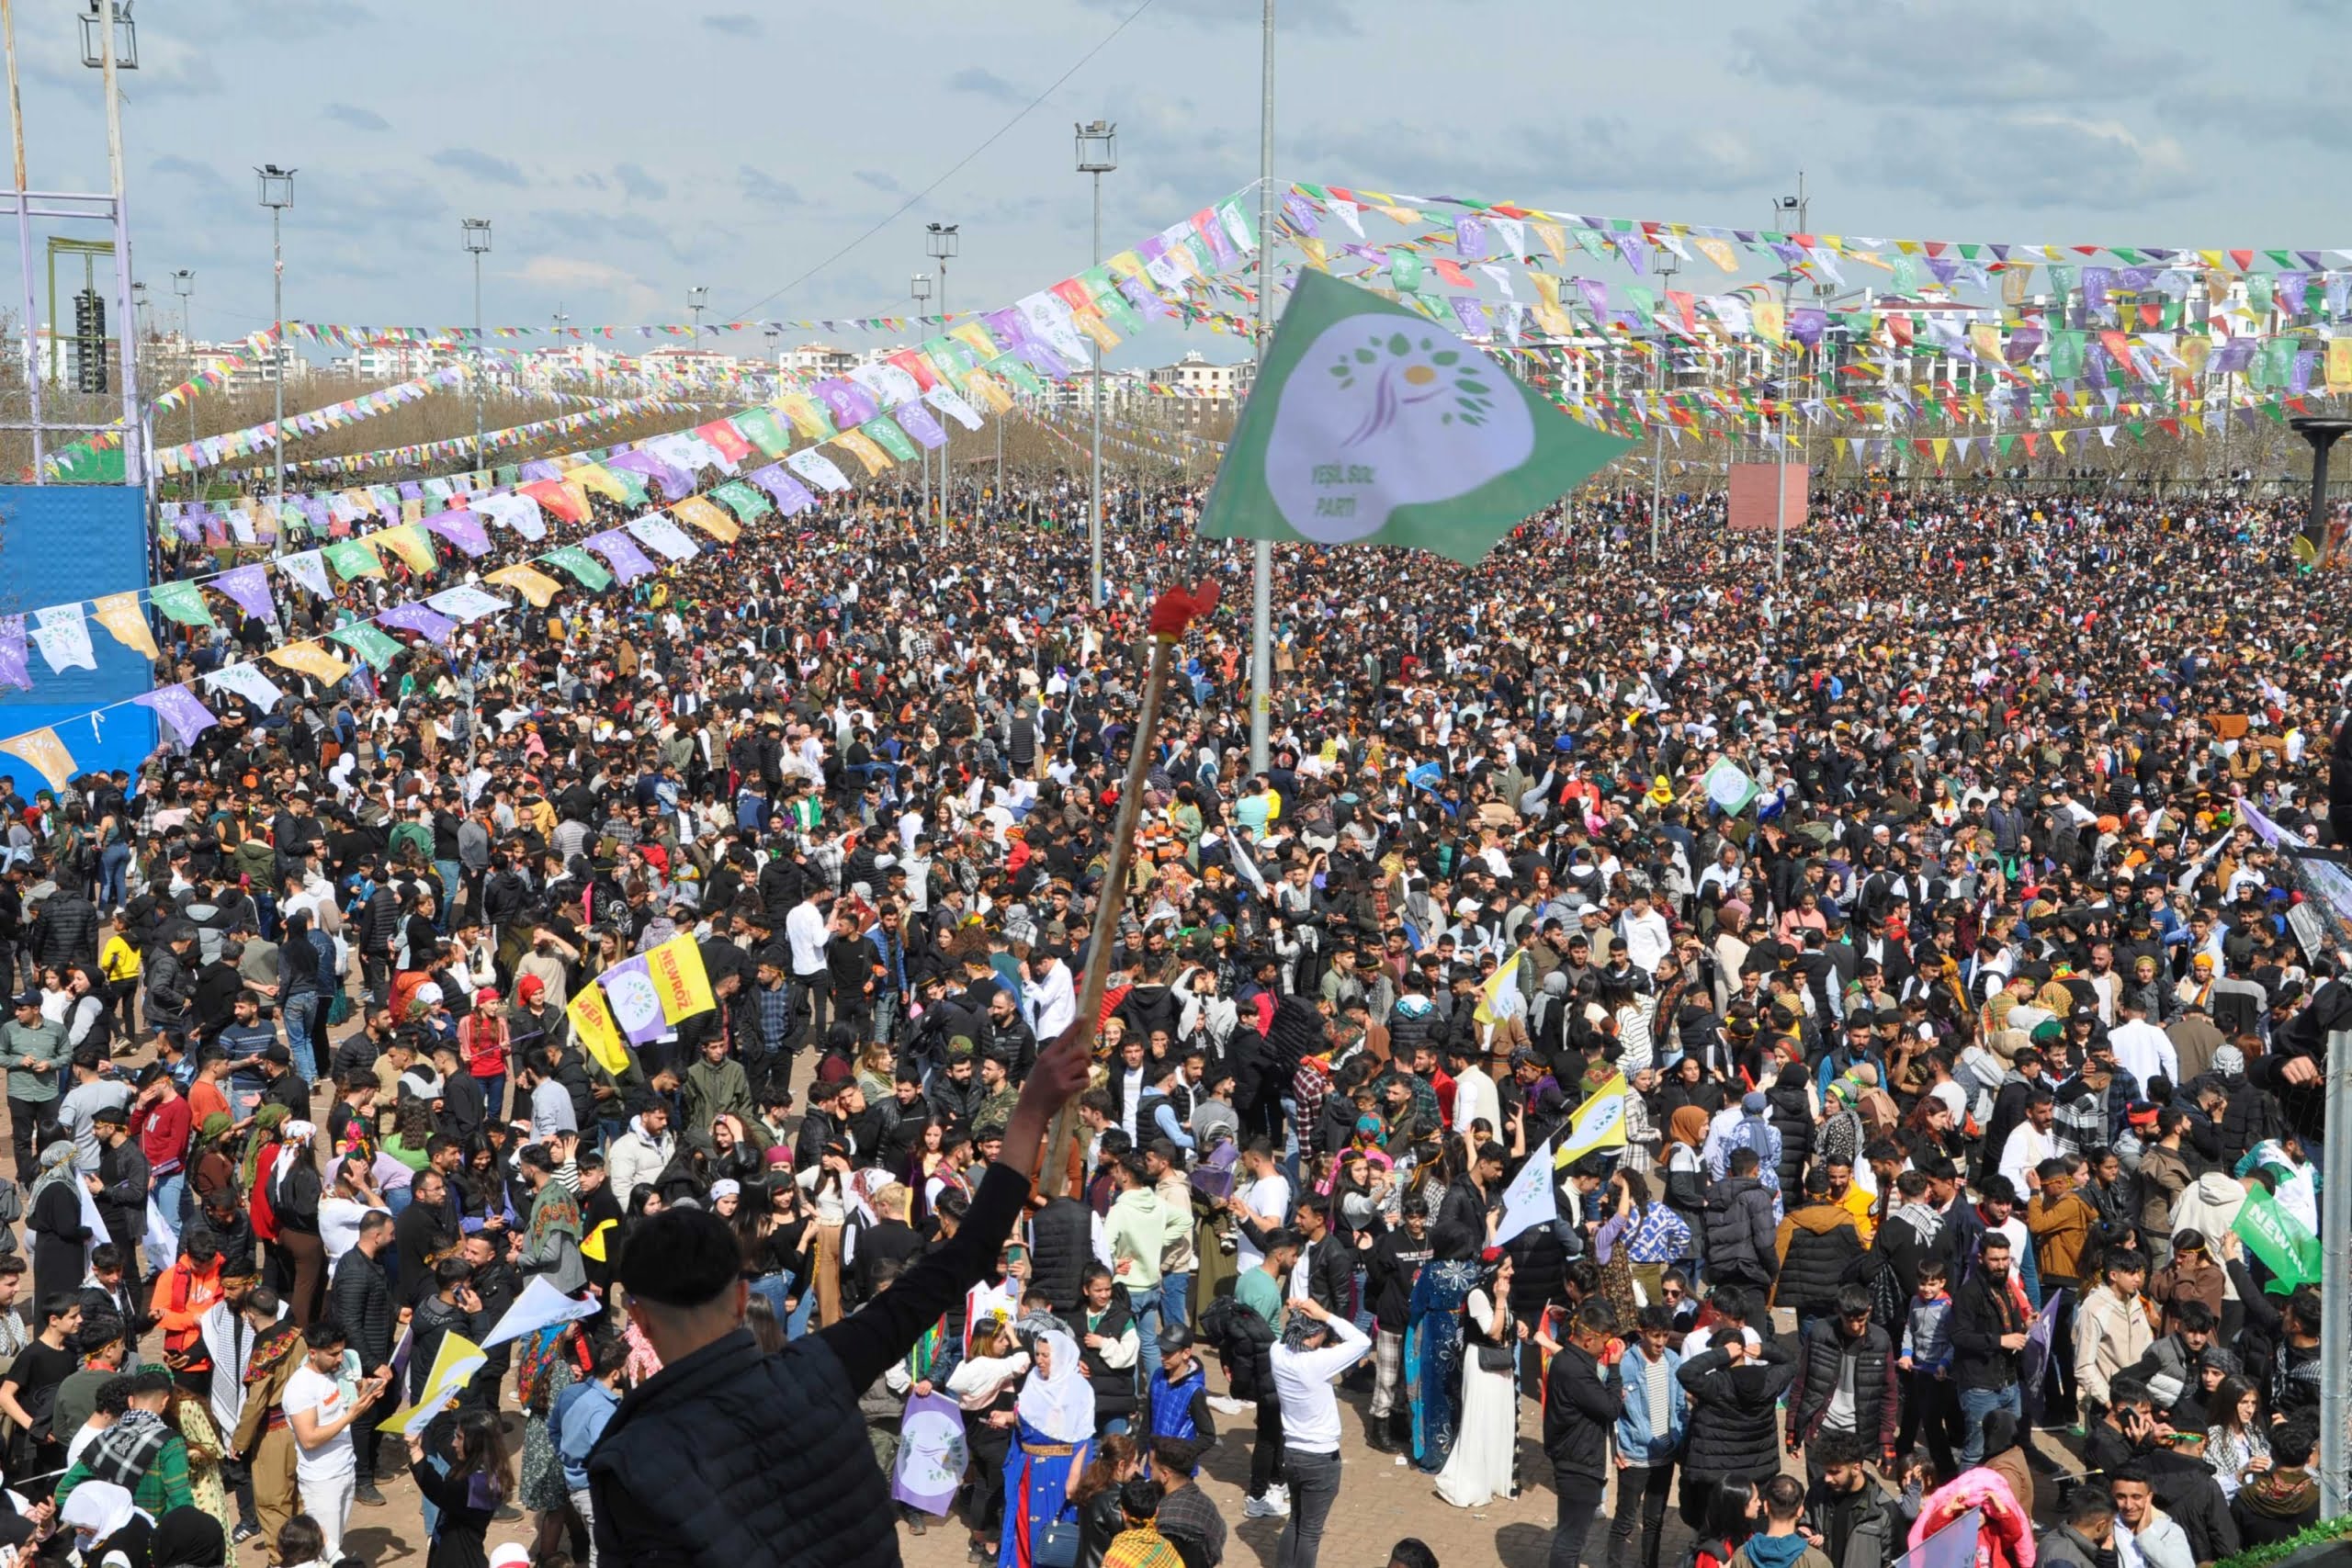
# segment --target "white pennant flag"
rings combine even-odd
[[[231,663],[201,678],[209,690],[228,692],[252,702],[265,713],[272,711],[284,698],[284,692],[252,662]]]
[[[311,550],[280,558],[278,564],[282,571],[304,588],[322,598],[333,598],[333,592],[326,566],[320,551]]]
[[[801,477],[831,492],[845,491],[851,488],[849,481],[837,466],[812,446],[793,452],[786,459],[786,466]]]
[[[1489,1246],[1500,1247],[1528,1230],[1555,1222],[1558,1217],[1553,1152],[1554,1138],[1547,1138],[1527,1159],[1504,1190],[1502,1214]]]
[[[461,585],[430,596],[425,602],[434,610],[463,624],[511,608],[511,604],[482,589],[470,585]]]
[[[933,388],[924,395],[924,400],[942,412],[946,414],[967,431],[980,430],[982,423],[979,415],[961,395],[952,389],[943,384]]]
[[[96,670],[93,644],[80,602],[42,608],[37,612],[38,625],[31,628],[30,638],[40,649],[52,673],[61,672],[69,667]]]
[[[495,523],[513,529],[528,541],[537,542],[544,537],[548,531],[541,506],[534,498],[511,493],[485,497],[475,502],[471,509],[478,513],[488,516]]]
[[[626,525],[629,533],[670,560],[682,562],[699,555],[699,547],[666,515],[652,513],[629,521]]]

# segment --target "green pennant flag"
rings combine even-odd
[[[734,415],[733,422],[740,431],[771,458],[780,457],[792,449],[792,438],[768,409],[755,407]]]
[[[356,621],[329,633],[332,639],[345,644],[378,671],[386,670],[403,650],[402,646],[369,622]]]
[[[1303,274],[1272,337],[1257,385],[1244,406],[1199,527],[1206,536],[1403,545],[1474,564],[1512,529],[1626,450],[1632,444],[1579,426],[1459,339],[1369,292],[1319,273]]]
[[[600,591],[610,585],[613,580],[609,570],[585,549],[578,546],[566,546],[544,554],[539,560],[560,568],[571,574],[585,588],[591,591]]]
[[[1025,394],[1035,396],[1045,393],[1045,384],[1026,362],[1008,354],[989,362],[985,367],[1011,381],[1016,389]]]
[[[900,462],[916,460],[918,449],[898,423],[888,413],[877,415],[857,427]]]
[[[647,502],[650,493],[647,482],[643,477],[628,469],[606,468],[605,473],[626,492],[628,503],[641,506]]]
[[[1390,284],[1399,294],[1410,294],[1418,291],[1424,270],[1424,263],[1417,254],[1404,250],[1392,250],[1388,257]]]
[[[2318,1239],[2293,1213],[2258,1184],[2251,1188],[2231,1227],[2277,1277],[2265,1288],[2271,1292],[2288,1295],[2302,1284],[2321,1280],[2321,1248]]]
[[[210,626],[216,622],[205,604],[200,588],[196,583],[186,581],[170,581],[155,585],[150,592],[150,603],[166,617],[179,624],[191,626]]]
[[[713,498],[728,506],[741,522],[749,523],[772,513],[775,508],[765,494],[744,480],[731,480],[712,491]]]

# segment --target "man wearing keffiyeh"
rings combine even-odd
[[[187,1441],[163,1417],[173,1390],[170,1373],[160,1365],[146,1365],[132,1376],[129,1409],[93,1440],[81,1461],[67,1470],[57,1484],[54,1499],[61,1509],[71,1493],[85,1481],[101,1481],[126,1487],[137,1506],[156,1517],[171,1509],[195,1504]]]

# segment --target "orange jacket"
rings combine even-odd
[[[195,1270],[185,1255],[156,1279],[150,1305],[164,1333],[166,1349],[182,1353],[201,1341],[198,1322],[205,1311],[221,1296],[220,1257],[216,1256],[205,1270]]]

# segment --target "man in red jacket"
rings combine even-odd
[[[138,1092],[131,1105],[129,1127],[148,1163],[153,1179],[151,1191],[153,1209],[176,1239],[186,1187],[185,1162],[191,1138],[192,1123],[190,1107],[163,1063],[156,1061],[142,1070],[138,1079]]]

